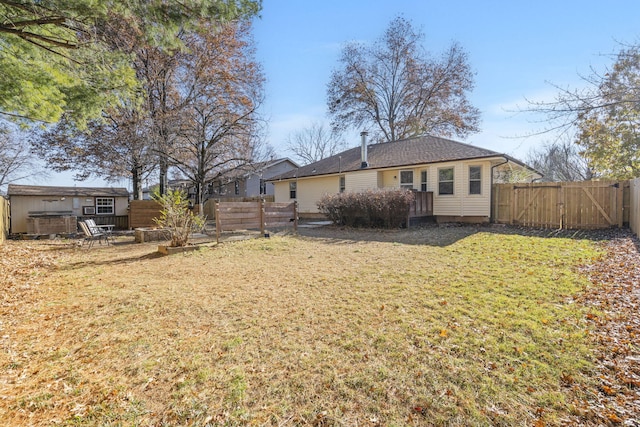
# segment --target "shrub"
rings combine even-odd
[[[161,204],[160,218],[154,218],[154,220],[160,227],[167,228],[171,237],[170,247],[181,247],[187,245],[191,233],[200,230],[204,225],[204,218],[198,215],[194,215],[189,208],[189,203],[186,193],[179,190],[169,190],[167,194],[161,195],[158,193],[153,193],[153,198]]]
[[[406,224],[408,214],[409,204],[415,199],[412,191],[400,189],[392,190],[372,190],[356,193],[343,193],[323,196],[317,204],[319,211],[335,224],[353,227],[376,228],[398,228]]]

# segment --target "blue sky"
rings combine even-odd
[[[543,129],[543,124],[532,122],[535,118],[513,112],[518,106],[527,107],[526,99],[551,100],[556,92],[549,82],[568,88],[582,86],[579,74],[589,75],[591,67],[601,71],[612,63],[611,54],[620,49],[620,43],[635,43],[640,41],[640,1],[546,1],[481,1],[377,0],[337,1],[263,0],[263,12],[253,25],[258,59],[262,63],[267,80],[265,105],[263,111],[269,122],[269,133],[267,140],[281,156],[287,156],[285,141],[289,134],[309,126],[314,121],[326,121],[326,86],[344,43],[355,40],[367,43],[379,38],[393,18],[399,15],[409,20],[425,34],[424,47],[437,56],[455,40],[468,52],[470,65],[475,72],[476,87],[470,95],[471,102],[482,112],[481,132],[470,136],[465,142],[524,159],[531,148],[553,139],[551,135],[526,138],[521,137]],[[100,185],[100,181],[74,183],[67,175],[52,175],[51,185]],[[350,146],[358,143],[358,130],[345,136]]]

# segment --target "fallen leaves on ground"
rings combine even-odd
[[[8,242],[0,246],[0,281],[2,292],[2,300],[0,304],[4,310],[24,300],[25,295],[32,293],[35,287],[41,284],[42,276],[42,271],[52,268],[58,252],[54,251],[44,251],[36,249],[33,245],[25,244],[21,245]]]
[[[597,344],[596,353],[599,382],[599,388],[591,393],[592,398],[586,405],[589,411],[599,425],[611,425],[640,426],[640,356],[640,316],[640,241],[628,234],[602,242],[608,253],[596,263],[584,267],[584,271],[590,278],[593,285],[580,296],[577,301],[593,309],[596,313],[589,313],[586,318],[595,325],[592,338]]]

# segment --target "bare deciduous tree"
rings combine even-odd
[[[532,149],[529,153],[527,157],[526,163],[544,175],[541,181],[552,182],[566,182],[590,180],[595,176],[584,158],[580,156],[577,145],[568,140],[562,141],[557,141],[538,149]]]
[[[351,127],[359,129],[366,128],[371,131],[372,138],[382,141],[392,141],[427,133],[445,136],[455,135],[461,137],[479,131],[479,110],[470,104],[466,94],[474,88],[473,74],[468,63],[468,54],[455,42],[436,60],[420,45],[423,35],[415,30],[409,21],[398,16],[392,21],[381,39],[369,46],[353,42],[346,45],[340,58],[340,67],[333,71],[328,87],[328,107],[334,129],[341,130]]]
[[[70,170],[75,171],[75,179],[82,180],[92,177],[101,177],[108,181],[116,181],[124,178],[131,179],[134,199],[140,199],[142,195],[142,183],[156,168],[156,152],[147,139],[150,123],[144,114],[134,109],[116,108],[103,112],[103,120],[90,121],[86,129],[80,130],[64,119],[45,132],[33,134],[30,139],[33,152],[45,160],[52,169],[58,172]]]
[[[640,176],[640,45],[623,47],[616,55],[614,65],[604,73],[594,71],[583,79],[585,86],[578,89],[556,87],[559,91],[553,102],[531,102],[528,110],[544,114],[546,122],[550,124],[544,131],[556,131],[570,135],[575,132],[575,141],[581,149],[581,154],[588,162],[595,174],[612,178],[625,179]]]
[[[13,182],[26,179],[45,176],[45,171],[38,165],[35,157],[31,154],[29,145],[25,138],[20,138],[8,128],[0,126],[0,194],[6,191],[6,186]]]
[[[262,122],[257,110],[262,103],[264,78],[260,65],[255,59],[250,22],[237,22],[217,28],[203,26],[201,31],[186,36],[184,41],[191,51],[180,55],[172,84],[176,87],[174,104],[183,106],[179,109],[180,121],[180,133],[174,150],[169,155],[172,165],[196,187],[196,203],[203,203],[203,190],[208,183],[251,162],[261,141],[260,136]]]
[[[310,126],[290,134],[287,139],[287,149],[293,153],[297,159],[303,164],[309,164],[338,153],[343,150],[346,146],[344,139],[339,135],[326,128],[324,124],[317,122],[313,122]]]

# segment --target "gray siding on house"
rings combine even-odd
[[[246,180],[246,197],[254,197],[260,195],[260,179],[266,180],[283,174],[297,168],[297,166],[287,160],[286,160],[265,168],[259,173],[254,173],[248,176]],[[266,188],[266,195],[274,195],[274,187],[273,183],[267,183]]]

